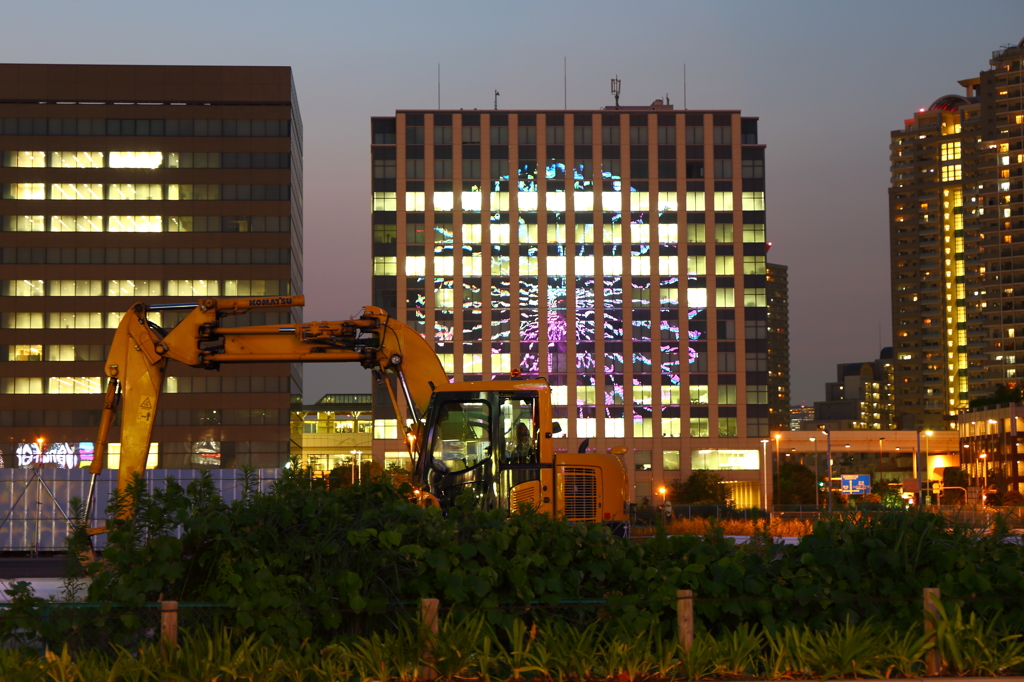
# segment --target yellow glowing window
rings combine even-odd
[[[546,207],[548,211],[563,212],[566,210],[566,192],[546,192]]]
[[[509,192],[490,192],[490,211],[509,211]]]
[[[659,192],[658,195],[657,205],[659,211],[674,211],[678,210],[678,206],[677,193],[673,191],[669,191],[665,192]]]
[[[957,141],[953,142],[941,143],[941,161],[947,161],[956,160],[961,158],[961,142]]]
[[[733,192],[714,192],[714,211],[729,211],[733,210]]]
[[[107,460],[106,467],[109,469],[118,469],[121,455],[121,443],[109,443],[107,447]],[[156,469],[158,464],[158,443],[151,443],[147,454],[146,463],[146,469]]]
[[[658,242],[661,244],[674,244],[678,243],[678,226],[674,224],[660,224],[658,227]]]
[[[704,211],[706,210],[705,192],[686,192],[686,210],[695,212]]]
[[[11,167],[27,168],[32,167],[41,168],[46,166],[46,153],[38,151],[20,151],[16,152],[4,152],[4,166]]]
[[[592,211],[594,207],[594,193],[590,192],[576,191],[573,196],[573,204],[576,211]]]
[[[462,209],[466,211],[478,211],[482,210],[482,202],[483,192],[478,192],[469,191],[465,192],[462,192],[461,197]]]
[[[633,224],[631,227],[631,241],[635,244],[650,244],[650,226],[646,224]]]
[[[133,151],[119,152],[115,151],[110,153],[109,158],[109,168],[134,168],[155,169],[161,167],[163,163],[163,152],[137,152]]]
[[[162,216],[111,216],[109,220],[108,227],[109,232],[163,232]]]
[[[373,268],[373,274],[376,276],[392,276],[397,274],[397,261],[396,257],[390,256],[378,256],[374,257]]]
[[[943,182],[958,181],[962,179],[962,166],[958,164],[943,166],[941,170],[941,178]]]
[[[9,195],[5,198],[25,200],[42,200],[46,199],[46,185],[43,183],[16,183],[8,186],[8,191]]]
[[[434,192],[433,197],[434,209],[440,211],[450,211],[454,209],[454,192]]]
[[[647,192],[630,192],[630,211],[646,211],[650,210],[649,200],[650,194]]]
[[[510,241],[510,226],[507,224],[492,224],[489,226],[490,236],[490,240],[492,244],[508,244]]]
[[[424,192],[407,192],[405,196],[406,202],[405,209],[408,211],[425,211],[426,196]],[[374,209],[377,210],[397,210],[393,206],[392,208]],[[386,193],[374,193],[377,194],[390,194],[394,197],[394,193]]]

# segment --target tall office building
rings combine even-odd
[[[768,263],[766,285],[768,326],[767,327],[767,355],[769,386],[769,426],[771,431],[787,430],[791,422],[790,388],[788,277],[788,266]]]
[[[965,94],[943,96],[905,121],[904,128],[891,134],[890,239],[897,420],[901,428],[950,428],[957,410],[965,408],[972,399],[992,392],[998,383],[1014,384],[1024,368],[1024,353],[1017,354],[1018,337],[1024,334],[1024,316],[1014,311],[1024,307],[1024,289],[1016,284],[1022,279],[1019,241],[1024,241],[1024,192],[1021,183],[1024,122],[1021,112],[1021,61],[1024,44],[1005,46],[993,53],[989,68],[978,77],[959,81]]]
[[[7,64],[0,67],[0,258],[0,447],[7,465],[79,466],[89,464],[105,387],[103,364],[114,328],[133,302],[194,301],[202,297],[298,294],[302,289],[302,127],[290,68],[30,65]],[[184,468],[199,466],[280,466],[288,458],[290,397],[301,394],[301,365],[225,365],[216,373],[171,363],[156,423],[149,466]],[[248,314],[224,320],[230,326],[300,322],[300,310]],[[152,312],[150,320],[170,329],[188,312]],[[113,444],[108,465],[116,467],[119,449]],[[110,439],[119,440],[116,425]]]
[[[648,106],[566,111],[399,110],[393,116],[373,118],[373,288],[376,301],[432,340],[448,373],[459,382],[507,376],[511,370],[547,378],[552,385],[555,415],[566,440],[562,449],[575,451],[585,440],[594,452],[625,445],[636,500],[651,499],[660,484],[688,476],[693,469],[721,470],[739,504],[757,505],[758,461],[769,426],[764,149],[757,139],[757,120],[733,111],[679,111],[659,100]],[[393,414],[375,399],[377,457],[399,457],[400,444],[382,439],[397,436]]]
[[[825,385],[826,400],[814,402],[814,428],[824,425],[831,429],[842,431],[853,430],[896,430],[894,418],[894,366],[892,360],[893,349],[888,347],[881,350],[879,359],[869,362],[847,363],[837,365],[836,381]]]

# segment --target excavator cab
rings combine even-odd
[[[443,509],[450,508],[464,491],[470,490],[483,509],[501,508],[514,512],[518,493],[547,484],[549,489],[553,466],[550,443],[551,433],[542,433],[542,404],[550,411],[549,390],[546,383],[541,386],[519,387],[498,382],[485,382],[481,387],[493,385],[495,389],[478,391],[440,390],[435,392],[426,414],[424,449],[420,458],[420,479],[426,490],[438,499]],[[545,501],[540,497],[533,505],[541,509]]]

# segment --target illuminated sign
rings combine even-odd
[[[15,451],[17,459],[17,466],[24,468],[41,466],[51,468],[65,468],[70,469],[81,466],[84,461],[86,466],[91,462],[94,455],[94,447],[92,442],[75,443],[59,442],[45,444],[45,451],[40,452],[40,446],[37,442],[19,443]]]
[[[843,474],[841,477],[841,492],[846,495],[857,494],[862,494],[869,493],[871,488],[870,475],[849,475]]]

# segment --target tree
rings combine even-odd
[[[1012,387],[1002,384],[997,384],[996,388],[993,394],[972,400],[969,404],[971,408],[1002,404],[1019,403],[1024,399],[1021,389],[1016,386]]]
[[[967,472],[960,467],[946,467],[943,471],[943,488],[951,488],[942,492],[940,504],[958,504],[963,503],[966,499],[966,489],[969,485],[969,477]]]
[[[692,471],[690,476],[684,481],[674,481],[669,485],[668,496],[669,501],[674,504],[725,504],[728,496],[728,490],[721,477],[712,472],[704,470]]]
[[[805,465],[787,461],[781,465],[779,473],[779,489],[776,493],[777,504],[815,504],[815,490],[816,482],[814,473]]]

